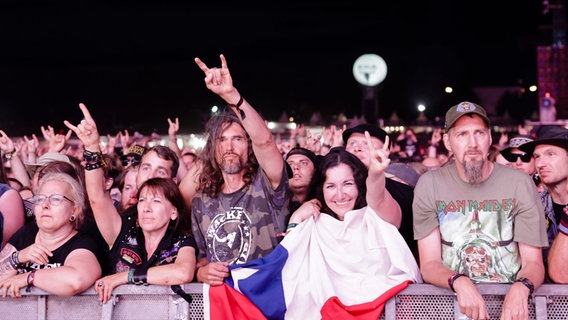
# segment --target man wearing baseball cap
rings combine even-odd
[[[542,284],[544,279],[544,267],[542,257],[542,247],[548,246],[543,210],[536,188],[529,175],[510,167],[492,162],[488,158],[489,150],[492,143],[490,120],[485,110],[477,104],[465,101],[450,108],[446,113],[445,132],[443,139],[446,148],[454,154],[454,160],[438,169],[425,172],[419,179],[414,191],[413,211],[414,219],[414,236],[418,243],[420,267],[425,282],[441,287],[450,289],[456,293],[460,312],[471,319],[485,319],[494,318],[509,319],[515,317],[528,318],[527,300],[534,290]],[[512,283],[505,298],[500,315],[490,314],[483,297],[474,284],[487,282]]]
[[[545,186],[544,194],[541,198],[544,204],[546,221],[549,243],[552,245],[556,238],[558,238],[559,229],[562,230],[561,222],[563,218],[566,220],[564,209],[568,203],[568,165],[568,129],[558,126],[542,126],[537,131],[537,138],[533,141],[519,146],[520,150],[528,153],[534,156],[536,169],[539,176],[542,182]],[[543,250],[543,257],[548,274],[556,282],[566,282],[558,271],[565,273],[565,262],[559,265],[557,257],[552,258],[552,263],[548,263],[549,257],[556,256],[567,248],[558,249],[563,247],[557,244],[550,247],[550,252]]]

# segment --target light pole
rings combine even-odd
[[[357,82],[361,84],[363,89],[362,108],[362,115],[364,116],[367,123],[377,125],[378,113],[378,104],[377,89],[379,84],[385,79],[387,72],[387,67],[385,61],[379,56],[375,54],[364,54],[356,60],[353,66],[353,73]]]

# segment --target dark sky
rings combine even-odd
[[[379,117],[388,118],[394,110],[403,118],[415,119],[417,102],[428,104],[428,115],[441,115],[454,101],[442,96],[442,88],[448,84],[456,87],[455,99],[470,99],[470,88],[478,86],[510,86],[536,83],[536,45],[547,43],[550,31],[542,27],[551,22],[551,15],[543,15],[541,1],[530,0],[478,1],[367,1],[363,4],[347,1],[264,2],[261,6],[236,1],[204,1],[199,5],[186,1],[41,1],[9,0],[0,3],[0,127],[13,136],[32,133],[40,134],[39,126],[46,125],[63,128],[62,120],[79,121],[81,116],[77,104],[82,101],[89,107],[103,134],[125,129],[167,134],[167,117],[180,117],[182,133],[200,131],[209,108],[220,100],[204,87],[202,71],[192,61],[197,55],[210,65],[220,65],[218,54],[226,55],[236,88],[269,120],[278,120],[283,111],[301,121],[307,121],[313,111],[320,111],[326,120],[340,112],[353,116],[360,114],[362,91],[352,74],[353,63],[361,54],[374,53],[384,58],[389,70],[379,90]]]

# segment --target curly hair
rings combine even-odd
[[[216,156],[218,145],[217,140],[230,125],[236,123],[243,127],[240,121],[234,113],[226,111],[213,117],[207,122],[206,127],[207,142],[203,150],[199,155],[203,168],[199,178],[199,185],[198,190],[206,194],[211,198],[215,198],[218,194],[224,181],[221,168],[216,160]],[[252,144],[249,135],[245,131],[248,147],[248,159],[246,164],[244,165],[245,171],[243,178],[245,184],[245,188],[249,186],[255,173],[258,169],[259,165],[252,148]]]

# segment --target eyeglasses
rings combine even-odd
[[[53,194],[49,196],[43,195],[34,195],[29,201],[35,205],[41,205],[48,199],[49,199],[49,203],[54,206],[58,206],[62,204],[63,200],[66,200],[74,204],[75,202],[67,197],[63,195],[55,194]]]
[[[529,163],[530,162],[532,157],[530,154],[526,153],[521,154],[517,153],[507,153],[503,154],[503,156],[507,161],[512,162],[517,162],[517,158],[518,160],[520,158],[522,162],[527,163]]]

